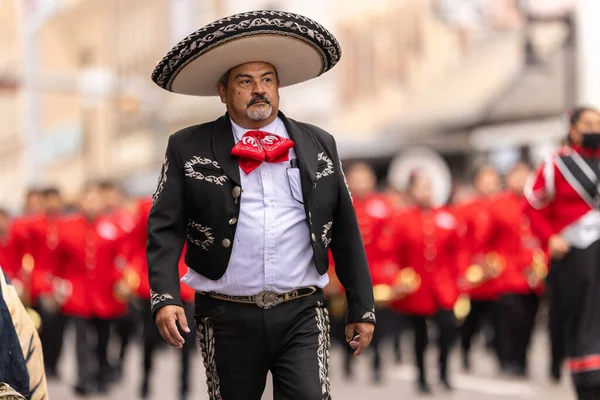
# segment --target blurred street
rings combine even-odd
[[[479,341],[473,359],[473,371],[470,375],[460,371],[460,362],[456,348],[453,355],[451,375],[455,390],[452,394],[444,394],[436,384],[436,371],[430,368],[429,377],[436,399],[491,400],[541,399],[548,400],[570,400],[573,396],[570,384],[570,377],[564,375],[561,383],[557,385],[550,382],[547,374],[548,356],[546,331],[540,328],[535,337],[531,357],[531,380],[519,381],[498,376],[492,357],[486,353]],[[407,333],[404,337],[403,349],[405,360],[403,364],[394,367],[391,351],[384,352],[386,379],[384,383],[378,386],[371,385],[369,365],[369,353],[356,360],[355,378],[349,382],[344,380],[341,365],[342,356],[337,346],[332,353],[331,362],[331,379],[334,399],[405,400],[423,398],[414,391],[410,337]],[[179,382],[177,378],[179,361],[175,350],[165,350],[156,358],[151,399],[175,399]],[[131,349],[122,385],[116,385],[109,397],[88,397],[92,399],[131,399],[139,398],[138,393],[141,369],[141,353],[140,348],[136,343]],[[206,399],[205,378],[200,352],[196,352],[194,359],[191,399],[195,400]],[[71,389],[70,382],[49,381],[50,398],[65,400],[76,399]],[[75,363],[73,346],[67,346],[61,370],[63,376],[74,376]],[[432,346],[428,354],[428,365],[435,368],[436,349]],[[273,399],[269,381],[263,399]]]

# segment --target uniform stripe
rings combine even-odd
[[[568,359],[568,367],[572,373],[581,373],[594,370],[600,370],[600,354],[594,354],[581,357],[573,358]]]

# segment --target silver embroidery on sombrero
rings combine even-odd
[[[153,81],[162,88],[169,89],[173,80],[181,69],[196,58],[217,46],[223,44],[222,38],[227,35],[232,35],[228,40],[237,40],[245,36],[270,33],[269,29],[248,31],[248,28],[265,27],[274,27],[286,29],[280,33],[308,42],[313,41],[319,44],[321,48],[314,47],[321,55],[323,67],[321,73],[331,69],[339,60],[341,56],[341,49],[338,42],[323,26],[308,18],[296,14],[278,11],[264,10],[241,13],[221,19],[210,24],[193,33],[183,40],[162,59],[156,67],[152,75]],[[302,21],[305,25],[297,21]]]
[[[316,317],[317,327],[319,331],[317,352],[319,376],[321,387],[323,400],[331,400],[330,388],[329,373],[330,356],[329,352],[330,346],[330,327],[328,310],[324,307],[322,303],[318,301],[316,309]]]
[[[317,157],[318,161],[322,161],[326,164],[324,169],[321,171],[317,171],[316,176],[316,180],[333,174],[334,172],[333,163],[331,159],[323,152],[319,152]]]
[[[220,385],[215,358],[215,341],[212,323],[208,317],[202,319],[197,329],[198,340],[204,362],[209,400],[222,400],[222,396],[220,390]]]
[[[214,244],[214,237],[212,233],[212,228],[205,226],[190,219],[187,226],[188,227],[186,236],[189,241],[193,244],[207,251],[210,246]]]
[[[329,247],[330,241],[331,243],[331,238],[329,233],[333,223],[333,221],[330,221],[323,225],[323,229],[321,237],[323,243],[326,248]]]
[[[173,300],[173,296],[167,293],[161,294],[152,290],[150,291],[151,297],[151,309],[154,309],[156,305],[167,300]]]
[[[227,175],[224,174],[220,175],[210,175],[215,169],[222,170],[220,166],[217,161],[213,161],[207,158],[197,157],[199,156],[194,156],[189,160],[185,162],[184,167],[186,176],[194,179],[207,181],[207,182],[222,186],[228,179]],[[201,170],[202,166],[210,166],[210,170],[208,169],[202,172],[197,169],[199,165]]]
[[[167,181],[167,171],[169,167],[169,163],[167,158],[166,157],[161,168],[161,171],[158,180],[157,187],[152,197],[153,204],[158,198],[158,197],[163,190],[164,186]]]

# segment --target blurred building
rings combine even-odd
[[[574,54],[573,37],[565,13],[573,9],[568,0],[371,0],[367,2],[356,0],[124,0],[25,0],[21,2],[0,0],[0,42],[7,51],[0,61],[0,114],[4,130],[0,131],[2,185],[12,191],[0,190],[0,203],[18,207],[25,185],[39,183],[58,185],[73,199],[86,179],[113,178],[121,181],[133,194],[149,194],[154,190],[168,135],[181,128],[213,119],[224,113],[224,106],[215,98],[196,98],[168,93],[156,87],[149,78],[156,63],[177,41],[212,20],[237,12],[264,8],[295,12],[309,16],[330,29],[342,43],[342,60],[331,72],[308,83],[282,89],[281,109],[293,118],[317,124],[335,135],[342,158],[369,160],[383,176],[392,158],[404,146],[424,143],[442,153],[457,176],[467,176],[469,169],[486,159],[506,164],[516,156],[533,154],[537,145],[565,134],[561,116],[574,94],[570,91],[573,67],[564,61]]]
[[[13,211],[17,210],[22,200],[22,194],[26,189],[28,179],[25,161],[25,152],[27,139],[24,135],[24,109],[23,105],[24,91],[21,85],[23,68],[24,69],[22,48],[23,44],[22,26],[15,1],[0,1],[0,48],[3,52],[0,56],[0,188],[0,207],[7,207]]]

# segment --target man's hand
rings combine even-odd
[[[548,244],[549,250],[552,258],[558,260],[562,259],[570,250],[571,247],[569,242],[566,239],[559,235],[554,235],[550,237]]]
[[[170,345],[181,349],[185,341],[179,332],[176,322],[181,326],[182,330],[188,333],[190,332],[183,306],[168,305],[159,309],[156,314],[155,320],[162,338]]]
[[[368,347],[372,339],[375,326],[371,323],[367,322],[359,322],[357,323],[352,323],[347,325],[345,329],[346,341],[350,344],[351,348],[356,350],[353,356],[358,357],[362,352],[362,351]],[[359,335],[354,336],[356,331]]]

